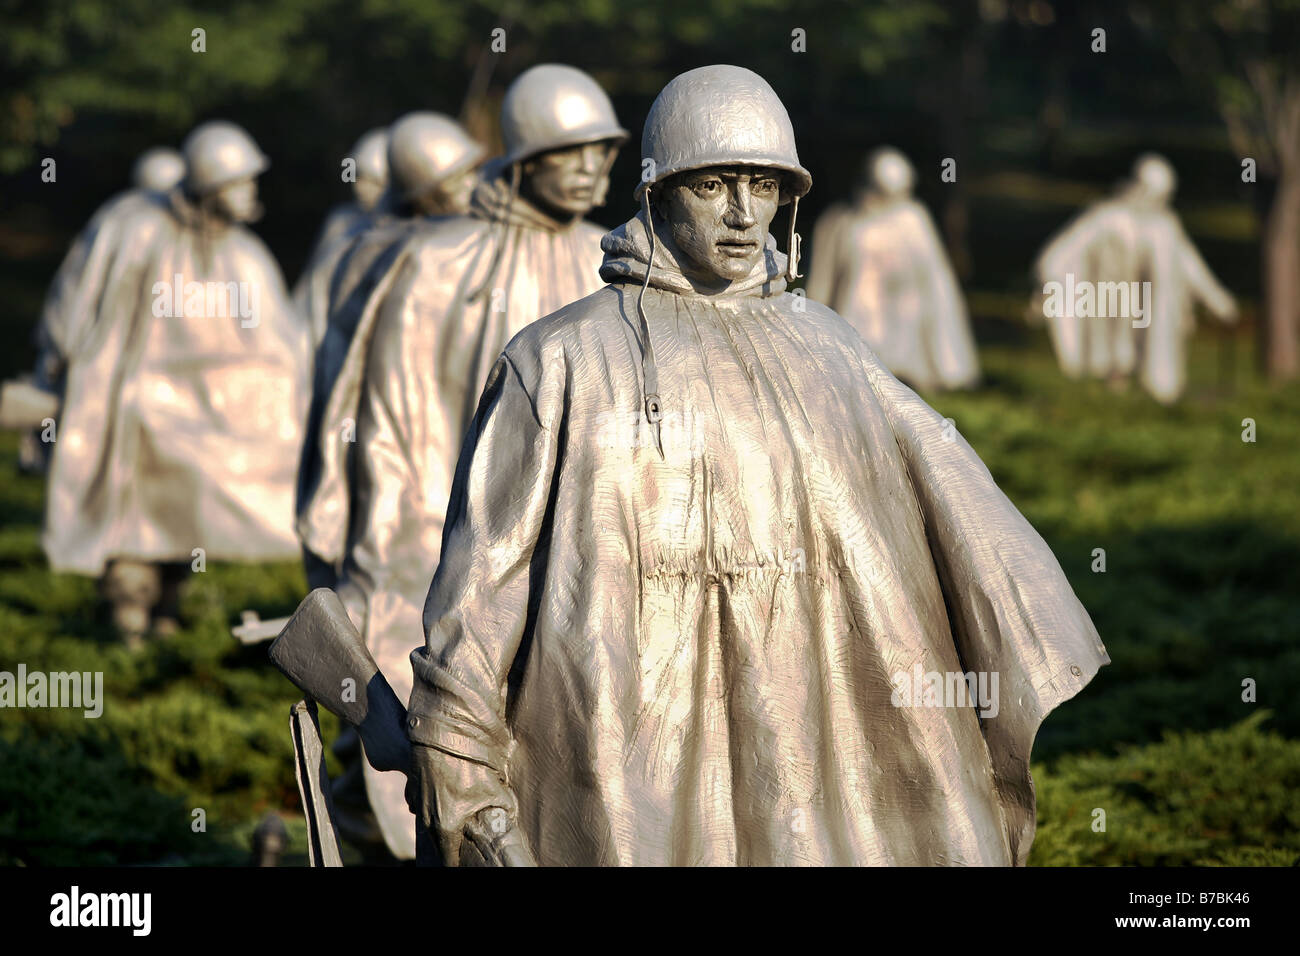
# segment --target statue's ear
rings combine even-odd
[[[686,174],[677,173],[654,185],[650,190],[651,203],[654,214],[661,221],[668,221],[670,210],[670,200],[678,188],[687,182]]]
[[[782,171],[776,171],[779,184],[779,205],[784,205],[790,202],[794,198],[793,189],[793,177]]]
[[[648,189],[650,210],[657,221],[667,221],[667,191],[671,183],[670,179],[662,183],[656,184]]]

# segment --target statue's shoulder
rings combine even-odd
[[[98,210],[92,220],[91,227],[97,229],[118,229],[132,232],[137,243],[148,235],[163,229],[176,227],[164,197],[142,190],[129,190],[112,198]]]
[[[914,197],[909,197],[897,205],[898,217],[920,224],[928,225],[933,223],[933,218],[927,206],[922,202]]]
[[[155,194],[143,190],[131,189],[117,194],[104,203],[96,212],[93,218],[96,220],[119,217],[124,215],[144,213],[148,215],[150,210],[161,212],[163,208]]]
[[[787,291],[774,298],[783,312],[790,314],[794,319],[819,325],[845,321],[836,311],[824,304],[807,296],[803,290],[793,292]]]
[[[823,342],[831,342],[838,346],[855,352],[864,344],[858,331],[835,310],[824,304],[799,293],[784,292],[777,299],[775,303],[793,326],[801,331],[805,337]]]
[[[519,332],[507,347],[507,353],[517,350],[539,356],[561,357],[564,352],[576,348],[593,348],[612,334],[621,335],[622,293],[617,285],[607,285],[531,323]]]
[[[272,270],[277,277],[282,277],[278,261],[264,240],[251,228],[241,223],[232,223],[227,228],[229,247],[259,263],[263,269]]]
[[[447,216],[424,219],[413,225],[403,241],[406,252],[424,259],[437,260],[447,260],[463,255],[474,247],[490,239],[492,230],[491,223],[473,216]]]
[[[576,234],[584,241],[599,247],[600,241],[611,231],[604,227],[586,220],[581,220],[574,227]]]

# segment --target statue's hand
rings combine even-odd
[[[490,767],[426,745],[412,743],[412,770],[406,790],[407,802],[421,825],[438,838],[447,865],[525,866],[536,865],[522,833],[517,827],[517,802],[502,774]]]
[[[517,822],[503,807],[491,807],[480,812],[465,825],[460,864],[466,866],[537,867],[537,863]]]

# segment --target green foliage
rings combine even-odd
[[[1165,728],[1205,730],[1227,726],[1249,716],[1255,706],[1241,701],[1243,679],[1258,681],[1260,705],[1273,708],[1278,731],[1300,738],[1300,702],[1290,690],[1300,685],[1300,461],[1300,397],[1293,391],[1269,391],[1250,372],[1248,351],[1205,329],[1194,343],[1188,395],[1179,407],[1161,408],[1137,388],[1119,394],[1101,383],[1066,383],[1042,352],[987,348],[980,353],[992,388],[967,395],[929,396],[983,457],[998,483],[1053,548],[1114,659],[1085,692],[1047,720],[1035,753],[1042,758],[1087,747],[1157,740]],[[1242,419],[1257,422],[1257,442],[1242,442]],[[1106,573],[1092,573],[1093,550],[1105,550]],[[1228,369],[1238,385],[1232,395],[1223,394]]]
[[[313,5],[307,0],[278,0],[274,3],[234,3],[216,11],[205,4],[169,5],[162,8],[148,0],[52,0],[39,4],[5,2],[0,42],[0,88],[6,91],[0,98],[0,170],[11,171],[30,161],[32,146],[53,144],[60,130],[84,111],[145,116],[179,127],[189,124],[217,103],[291,87],[321,65],[321,50],[304,42],[301,35]],[[195,51],[192,33],[198,27],[207,32],[204,52]]]
[[[1269,714],[1261,712],[1228,729],[1203,733],[1167,733],[1161,743],[1125,748],[1115,757],[1085,755],[1064,757],[1049,771],[1035,767],[1039,814],[1037,835],[1030,859],[1031,865],[1169,865],[1284,866],[1300,864],[1300,742],[1261,729]],[[1104,830],[1100,830],[1098,810],[1104,811]]]
[[[1259,160],[1263,169],[1274,172],[1294,163],[1299,148],[1294,117],[1300,81],[1300,62],[1295,55],[1300,38],[1300,3],[1295,0],[1214,0],[1193,4],[1167,0],[1141,0],[1130,9],[1130,15],[1179,66],[1191,87],[1213,99],[1233,136],[1235,149]]]
[[[0,719],[0,864],[56,865],[74,863],[245,862],[249,833],[267,809],[296,815],[298,800],[288,728],[289,706],[301,695],[266,661],[265,646],[243,648],[228,630],[242,608],[251,607],[270,617],[290,613],[306,588],[297,564],[257,567],[210,565],[207,572],[192,575],[182,594],[187,628],[176,637],[154,641],[139,655],[124,649],[96,614],[96,589],[91,579],[49,573],[38,546],[39,511],[29,506],[41,482],[16,474],[14,436],[5,434],[0,461],[0,513],[7,533],[0,537],[0,669],[14,671],[20,661],[31,670],[104,672],[103,716],[88,720],[79,709],[4,709]],[[191,810],[204,808],[208,831],[193,833]],[[338,731],[335,719],[322,713],[323,730],[329,740]],[[295,820],[296,852],[306,852],[301,820]]]

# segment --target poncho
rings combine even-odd
[[[808,296],[832,307],[862,335],[883,364],[893,373],[919,388],[966,388],[978,383],[979,367],[964,300],[948,258],[926,209],[913,199],[899,199],[886,202],[869,202],[860,208],[834,207],[822,217],[814,234],[813,257],[807,288]]]
[[[472,216],[443,219],[413,233],[405,244],[384,254],[366,285],[371,287],[319,433],[326,442],[336,439],[350,408],[357,423],[350,467],[334,465],[317,492],[315,504],[323,506],[331,495],[345,495],[349,529],[339,593],[399,696],[406,697],[411,685],[409,654],[439,550],[444,515],[460,445],[489,371],[512,336],[530,322],[599,288],[601,229],[581,220],[561,226],[517,195],[511,202],[503,180],[493,178],[476,190]],[[414,857],[414,822],[403,797],[404,782],[397,774],[379,775],[366,764],[367,787],[390,849],[401,857]],[[311,529],[316,534],[339,526],[327,520]],[[325,449],[332,462],[338,462],[336,449]]]
[[[347,533],[350,462],[355,445],[357,402],[374,320],[395,275],[392,266],[410,236],[431,223],[428,219],[386,217],[343,242],[323,299],[329,303],[324,333],[316,351],[309,411],[299,467],[296,500],[296,527],[305,551],[321,565],[316,568],[308,558],[309,577],[323,573],[325,579],[309,581],[313,586],[333,586],[341,567]]]
[[[1186,339],[1194,329],[1194,307],[1198,299],[1222,317],[1233,310],[1232,297],[1216,280],[1170,208],[1141,199],[1130,189],[1083,212],[1051,239],[1038,258],[1036,270],[1040,283],[1058,283],[1063,290],[1090,288],[1092,307],[1079,310],[1067,291],[1063,307],[1045,309],[1049,332],[1061,369],[1070,377],[1126,376],[1139,368],[1142,386],[1160,402],[1171,403],[1181,395],[1186,381]],[[1110,298],[1111,284],[1124,284],[1123,297]],[[1128,308],[1117,315],[1111,302],[1128,302]]]
[[[290,302],[278,266],[263,243],[246,228],[206,218],[176,190],[164,196],[137,195],[91,223],[60,268],[46,302],[40,336],[64,366],[63,402],[49,478],[43,545],[54,569],[96,575],[116,555],[147,561],[192,561],[200,548],[206,559],[257,561],[289,559],[298,553],[292,524],[295,469],[306,407],[310,344],[307,326]]]
[[[381,209],[372,214],[356,203],[347,203],[334,208],[327,217],[292,293],[293,300],[300,313],[307,318],[312,332],[313,343],[318,346],[324,337],[330,311],[330,291],[335,271],[357,236],[372,226],[384,214]]]
[[[436,798],[444,847],[468,817],[487,805],[512,809],[542,865],[1023,864],[1036,826],[1029,752],[1045,714],[1080,690],[1109,658],[1048,546],[996,486],[984,465],[955,430],[888,371],[846,322],[824,306],[783,292],[781,256],[770,251],[751,277],[721,295],[696,295],[662,238],[644,304],[663,408],[657,436],[643,409],[643,351],[636,302],[649,256],[639,217],[604,239],[606,287],[526,328],[493,368],[458,464],[437,570],[423,611],[427,642],[410,655],[417,680],[409,708],[409,737],[443,755]],[[918,673],[998,675],[998,707],[932,706],[931,694],[895,695]]]

